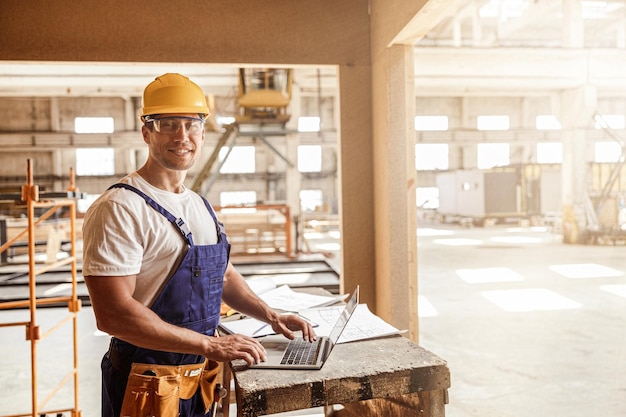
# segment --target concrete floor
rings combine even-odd
[[[419,233],[420,324],[421,344],[448,361],[451,372],[450,402],[445,411],[449,417],[521,417],[529,416],[574,417],[592,416],[619,417],[626,414],[626,247],[563,245],[560,237],[540,229],[498,227],[469,229],[432,227],[422,224]]]
[[[626,247],[562,245],[558,236],[541,229],[523,229],[500,226],[470,229],[421,223],[419,231],[420,344],[449,362],[452,383],[446,413],[447,417],[524,417],[528,416],[573,417],[623,417],[626,413],[626,263]],[[30,409],[30,346],[24,339],[24,328],[0,328],[0,412],[2,416],[26,412]],[[108,344],[108,336],[97,333],[91,308],[84,308],[79,315],[79,398],[84,417],[99,417],[100,388],[99,361]],[[70,329],[62,329],[41,343],[38,350],[40,402],[52,386],[62,379],[71,363]],[[44,330],[66,314],[63,309],[41,309],[38,320]],[[68,406],[72,397],[71,385],[62,390],[50,401],[48,408]],[[26,310],[0,311],[0,323],[29,319]],[[309,241],[313,246],[318,245],[326,251],[333,249],[336,241],[327,238]],[[308,410],[296,415],[320,415],[320,410]]]

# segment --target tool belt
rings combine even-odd
[[[206,413],[208,413],[214,401],[219,367],[218,362],[207,360],[203,363],[184,365],[167,365],[132,363],[129,370],[127,386],[124,395],[121,412],[121,417],[143,417],[147,416],[170,417],[177,417],[179,413],[179,401],[190,399],[200,390]],[[119,359],[115,349],[111,349],[109,353],[114,369]]]

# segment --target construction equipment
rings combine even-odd
[[[618,144],[620,149],[620,154],[616,162],[603,167],[601,164],[592,167],[593,177],[598,179],[600,188],[597,194],[592,196],[589,192],[585,193],[584,207],[586,218],[585,238],[587,243],[596,244],[605,242],[613,245],[617,241],[626,242],[626,233],[623,222],[624,213],[623,200],[620,182],[623,178],[623,171],[626,164],[626,143],[601,115],[596,114],[593,121],[602,129],[607,136]],[[608,177],[604,178],[605,170],[601,168],[609,168]]]
[[[239,78],[237,112],[234,123],[226,125],[219,140],[208,159],[196,175],[192,184],[191,189],[202,194],[206,193],[218,175],[219,169],[213,168],[218,158],[221,148],[227,146],[231,149],[239,135],[254,136],[261,140],[290,166],[295,165],[285,157],[267,140],[266,136],[286,135],[285,125],[290,119],[287,109],[291,99],[293,70],[282,68],[239,68]],[[218,165],[223,165],[228,155]]]
[[[620,145],[621,153],[617,162],[613,167],[608,178],[604,184],[597,202],[597,207],[595,211],[596,217],[600,216],[605,205],[610,198],[611,198],[614,187],[626,162],[626,150],[625,141],[620,138],[610,127],[606,121],[600,115],[596,115],[594,119],[600,126],[607,135],[617,143]]]
[[[284,125],[290,118],[286,111],[291,99],[292,78],[293,70],[276,68],[240,68],[239,73],[238,105],[239,113],[236,117],[237,123],[278,123]]]
[[[236,138],[237,134],[237,123],[232,123],[234,124],[227,125],[223,133],[209,158],[204,165],[196,175],[192,184],[191,188],[193,191],[202,193],[206,189],[210,188],[216,177],[218,170],[212,175],[211,174],[212,168],[214,164],[218,159],[220,149],[228,144],[229,140]],[[208,180],[207,184],[204,183]]]

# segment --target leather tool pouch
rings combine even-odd
[[[198,385],[204,369],[205,363],[179,366],[133,363],[131,369],[122,405],[121,417],[143,417],[148,416],[171,417],[177,417],[179,413],[179,399],[190,399],[198,389]]]
[[[220,369],[220,364],[217,362],[209,360],[208,359],[200,380],[200,388],[203,401],[205,408],[205,413],[208,413],[212,405],[215,401],[215,394],[218,381],[218,373]]]

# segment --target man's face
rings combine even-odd
[[[144,140],[149,146],[150,157],[166,169],[177,170],[187,170],[191,168],[200,155],[204,139],[204,121],[196,114],[166,114],[157,116],[152,122],[145,123],[141,130]]]

